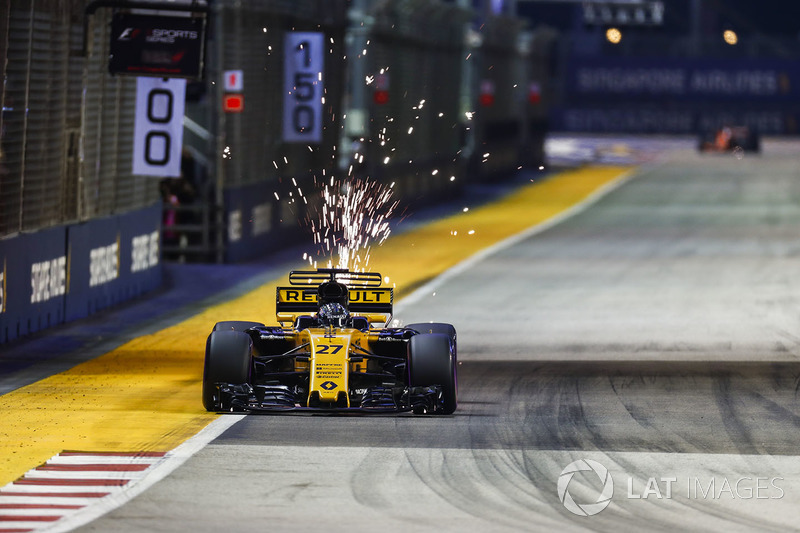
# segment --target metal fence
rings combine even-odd
[[[209,88],[217,94],[216,101],[220,99],[218,87],[222,70],[242,70],[245,87],[245,112],[220,116],[222,123],[218,157],[225,188],[265,181],[278,181],[286,177],[296,179],[319,173],[322,169],[332,167],[339,135],[340,107],[343,95],[344,35],[347,5],[344,0],[287,2],[247,0],[239,2],[219,2],[216,26],[221,35],[212,46],[217,51],[210,64],[210,79],[216,84]],[[283,95],[282,79],[285,35],[288,31],[316,31],[324,33],[327,50],[325,65],[325,87],[324,130],[322,143],[312,146],[284,143],[281,136]]]
[[[109,12],[100,12],[94,17],[87,54],[84,54],[84,2],[80,0],[12,0],[0,15],[0,34],[5,34],[5,82],[0,119],[0,236],[52,226],[57,224],[123,212],[151,204],[158,199],[158,184],[151,179],[131,175],[130,155],[132,150],[134,79],[111,78],[107,73]]]
[[[394,184],[397,196],[407,203],[434,201],[447,191],[462,186],[450,179],[459,174],[467,120],[461,109],[465,76],[465,31],[473,13],[452,4],[433,3],[416,0],[403,0],[395,2],[365,2],[359,14],[363,22],[352,29],[350,35],[351,88],[344,142],[345,155],[358,156],[358,168],[371,178]]]
[[[74,202],[64,202],[63,197],[74,190],[74,181],[67,176],[68,156],[64,132],[79,127],[80,85],[69,82],[75,79],[80,80],[81,62],[75,60],[74,55],[80,48],[80,5],[75,1],[53,1],[15,0],[8,4],[2,19],[3,27],[0,33],[7,35],[5,82],[0,120],[0,235],[49,226],[76,215]]]
[[[136,80],[132,77],[117,76],[113,77],[108,74],[108,63],[110,36],[110,10],[97,10],[91,21],[87,59],[82,77],[85,90],[82,105],[82,127],[81,131],[82,149],[78,192],[79,214],[81,220],[122,212],[157,202],[159,198],[158,178],[132,175],[132,163],[136,92]]]

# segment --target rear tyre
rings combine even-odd
[[[411,338],[409,344],[410,386],[426,386],[439,385],[442,389],[443,410],[441,414],[452,414],[457,408],[457,357],[455,344],[447,334],[439,333],[421,333]]]
[[[252,341],[249,335],[239,331],[226,330],[212,332],[207,340],[204,369],[202,394],[203,404],[207,411],[217,411],[217,401],[215,397],[217,390],[215,384],[220,382],[237,384],[249,382],[251,373],[251,351]]]
[[[223,321],[216,323],[212,331],[236,331],[243,332],[252,327],[262,327],[265,325],[263,323],[251,321]]]

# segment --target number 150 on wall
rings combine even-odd
[[[283,119],[283,141],[288,142],[317,143],[322,142],[322,122],[324,75],[324,34],[317,32],[291,32],[286,34],[284,54],[284,96]]]

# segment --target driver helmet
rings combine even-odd
[[[317,315],[318,318],[323,326],[338,327],[344,327],[349,315],[347,310],[341,303],[326,303],[321,306]]]

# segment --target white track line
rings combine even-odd
[[[46,464],[51,465],[57,464],[62,465],[79,464],[77,465],[94,464],[155,464],[161,457],[122,456],[84,454],[67,456],[59,454],[48,460]]]
[[[94,471],[72,472],[59,472],[32,470],[25,474],[25,479],[92,479],[105,480],[109,479],[128,480],[135,480],[140,479],[146,476],[148,472],[147,470],[138,472],[102,472]]]
[[[56,493],[68,495],[72,493],[90,493],[94,494],[111,492],[114,489],[120,488],[122,486],[89,486],[67,485],[16,485],[12,484],[6,486],[0,494],[0,502],[3,502],[6,497],[11,497],[4,493],[9,492],[16,494],[34,495],[42,493],[52,494]],[[29,479],[26,474],[25,479]]]
[[[19,509],[13,509],[13,516],[22,518],[28,516],[60,516],[64,515],[65,511],[64,509],[54,508],[23,508]],[[0,515],[12,515],[12,510],[10,509],[0,509]],[[3,522],[0,522],[0,530],[4,529]]]
[[[39,529],[52,523],[48,522],[19,520],[17,521],[6,521],[0,522],[2,529],[18,530],[27,532],[28,531],[44,531],[44,529]]]
[[[33,493],[18,493],[21,495],[0,495],[0,503],[5,504],[27,504],[58,505],[84,506],[98,502],[98,498],[82,497],[71,497],[67,495],[51,496],[44,496]]]

